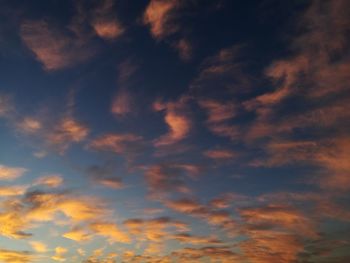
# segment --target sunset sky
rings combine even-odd
[[[0,0],[0,262],[8,263],[53,262],[84,263],[144,262],[149,263],[350,263],[350,1],[346,0],[47,0]]]

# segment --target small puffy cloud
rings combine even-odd
[[[155,111],[165,111],[164,119],[169,129],[168,133],[162,136],[155,141],[155,147],[170,145],[179,142],[184,139],[188,136],[191,130],[192,126],[192,122],[186,111],[186,105],[187,97],[183,97],[178,100],[179,101],[164,103],[157,101],[154,103],[153,107]]]
[[[89,132],[89,130],[86,126],[81,123],[70,117],[65,117],[54,127],[53,131],[48,134],[47,139],[49,144],[53,146],[58,148],[58,150],[62,153],[67,150],[71,143],[75,143],[80,142],[86,138]]]
[[[177,31],[177,26],[173,22],[173,13],[179,6],[179,0],[151,0],[146,9],[143,16],[143,20],[144,24],[149,25],[152,36],[157,39],[160,39],[164,37]]]
[[[124,29],[119,23],[117,20],[108,20],[98,19],[93,22],[92,25],[97,35],[100,37],[108,40],[115,39],[121,35],[124,31]]]
[[[45,253],[47,251],[47,247],[46,244],[43,243],[38,241],[31,241],[29,242],[33,249],[37,252],[41,253]]]
[[[9,181],[15,180],[16,179],[24,175],[24,174],[27,170],[27,169],[20,167],[13,167],[7,166],[0,164],[0,180]]]
[[[62,185],[63,181],[63,179],[61,175],[51,174],[53,175],[47,175],[39,178],[35,180],[34,184],[37,185],[42,185],[53,188],[56,188]]]
[[[117,227],[117,225],[113,223],[103,222],[95,222],[89,225],[89,226],[91,230],[94,234],[106,237],[111,244],[116,242],[123,243],[130,243],[130,239],[128,235]]]
[[[55,248],[55,255],[51,257],[53,260],[62,262],[66,261],[66,255],[68,251],[69,250],[63,247],[58,246],[58,247]]]
[[[98,6],[92,10],[92,17],[90,23],[96,34],[100,37],[107,40],[113,40],[117,38],[122,35],[125,29],[118,20],[113,11],[114,1],[108,0],[102,0],[104,1],[99,1]]]

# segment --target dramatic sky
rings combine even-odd
[[[0,262],[9,263],[52,262],[85,263],[141,262],[178,263],[196,262],[257,263],[350,263],[350,1],[346,0],[115,0],[0,0]]]

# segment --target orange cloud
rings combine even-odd
[[[5,263],[29,263],[33,261],[34,260],[34,256],[30,253],[26,251],[19,251],[3,249],[0,249],[0,260]]]
[[[208,150],[204,152],[204,155],[209,158],[214,159],[222,160],[223,159],[232,159],[236,157],[237,155],[238,154],[230,150],[222,149],[215,149],[213,150]]]
[[[19,167],[13,167],[2,165],[0,163],[0,180],[9,181],[15,180],[16,179],[22,176],[27,170],[27,169]]]
[[[124,116],[129,113],[131,113],[133,109],[133,100],[130,93],[123,89],[117,93],[112,102],[111,111],[111,112],[117,116]]]
[[[183,231],[189,229],[185,223],[166,217],[161,217],[157,218],[145,220],[143,219],[128,219],[122,223],[127,227],[131,234],[135,236],[137,240],[144,241],[150,241],[159,242],[164,241],[167,239],[171,239],[171,236],[169,230],[174,229],[177,231]]]
[[[80,242],[91,240],[92,236],[91,234],[90,234],[86,231],[82,229],[78,228],[75,228],[67,232],[62,235],[64,237],[75,241]]]
[[[54,175],[47,175],[39,178],[35,180],[34,184],[37,185],[42,185],[47,186],[52,188],[56,188],[62,185],[63,183],[63,179],[61,175],[57,175],[53,174]]]
[[[91,49],[87,47],[85,41],[68,35],[51,26],[46,21],[26,21],[21,25],[20,34],[22,39],[28,48],[33,52],[36,57],[43,65],[45,70],[51,71],[73,66],[88,59],[93,53]]]
[[[178,164],[162,164],[158,165],[154,165],[149,167],[146,167],[145,176],[146,181],[151,194],[157,196],[159,193],[160,195],[165,194],[170,191],[185,192],[190,192],[190,189],[185,185],[184,178],[187,176],[192,176],[197,174],[197,169],[193,170],[194,168],[193,166],[189,166]]]
[[[42,125],[40,121],[36,119],[28,117],[27,117],[22,120],[22,121],[17,124],[18,128],[21,132],[28,133],[34,133],[41,129],[42,127]]]
[[[114,1],[104,0],[99,2],[98,6],[92,11],[92,20],[90,23],[98,36],[104,39],[108,40],[112,40],[117,38],[122,35],[125,29],[124,28],[117,19],[113,11]]]
[[[140,148],[143,142],[142,137],[137,135],[131,134],[124,134],[110,133],[101,136],[95,139],[90,142],[89,147],[96,150],[109,151],[113,152],[117,154],[132,153],[136,151]]]
[[[186,102],[187,98],[182,96],[179,101],[175,102],[162,103],[158,101],[154,103],[153,107],[155,111],[160,111],[165,110],[165,115],[164,119],[169,128],[169,132],[161,137],[155,141],[155,146],[164,146],[176,143],[184,139],[189,135],[192,125],[192,123],[185,110],[186,106]]]
[[[110,243],[116,243],[114,242],[125,243],[130,243],[130,239],[128,235],[119,229],[116,224],[103,222],[97,222],[90,224],[90,228],[94,233],[95,234],[103,236],[107,238]]]
[[[11,186],[0,186],[0,197],[5,196],[14,196],[23,195],[26,191],[28,188],[28,186],[24,185],[17,186],[13,185]]]
[[[63,247],[58,246],[58,247],[55,248],[55,255],[51,257],[53,260],[58,261],[62,261],[60,262],[66,261],[66,255],[68,251],[69,250]]]
[[[86,138],[90,130],[84,125],[78,122],[74,119],[70,117],[64,118],[55,126],[53,131],[48,134],[47,139],[49,144],[54,146],[58,148],[59,152],[62,153],[67,150],[71,143],[75,143],[80,142]]]
[[[46,244],[43,243],[38,241],[31,241],[29,242],[33,249],[37,252],[41,253],[45,253],[47,251],[47,247]]]
[[[191,59],[193,51],[193,48],[191,44],[187,39],[183,38],[173,45],[173,46],[178,52],[181,59],[185,61],[187,61]]]
[[[179,5],[179,1],[175,0],[151,0],[145,11],[143,16],[143,20],[144,24],[149,25],[151,33],[156,39],[160,39],[178,30],[175,24],[172,22],[173,18],[173,13]]]

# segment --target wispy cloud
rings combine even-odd
[[[24,174],[27,170],[26,168],[18,167],[13,167],[0,164],[0,180],[9,181],[15,180],[16,179],[24,175]]]
[[[21,26],[20,36],[28,48],[33,52],[36,57],[43,65],[45,70],[52,71],[69,67],[87,60],[94,53],[92,49],[86,45],[86,43],[82,40],[77,39],[49,24],[45,21],[25,21]]]
[[[176,143],[186,138],[189,134],[191,130],[192,126],[192,122],[186,109],[186,104],[187,98],[182,96],[178,101],[174,102],[170,102],[164,103],[160,101],[156,101],[153,106],[155,111],[165,111],[164,119],[169,128],[169,132],[161,137],[155,141],[155,146],[157,147]]]

